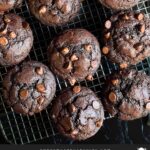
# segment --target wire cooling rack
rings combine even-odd
[[[0,127],[4,136],[9,143],[20,144],[24,144],[36,142],[41,143],[43,142],[41,140],[49,139],[48,143],[54,144],[67,143],[71,144],[72,142],[65,138],[61,137],[57,131],[54,127],[51,121],[48,113],[50,109],[50,107],[40,113],[33,116],[32,117],[19,115],[20,114],[15,114],[13,110],[6,105],[3,101],[2,89],[2,85],[3,79],[9,69],[10,68],[0,67]],[[34,34],[34,45],[28,59],[36,60],[47,64],[47,48],[49,43],[53,38],[55,36],[60,32],[66,29],[71,28],[84,28],[90,31],[100,40],[100,36],[102,28],[101,29],[102,24],[107,17],[110,17],[113,12],[109,9],[105,8],[96,0],[84,0],[83,4],[81,4],[81,10],[75,20],[68,24],[64,26],[58,27],[50,27],[43,25],[30,14],[28,6],[25,0],[21,8],[22,9],[18,9],[11,11],[25,18],[30,24]],[[96,74],[95,74],[93,82],[85,81],[80,83],[81,85],[89,87],[98,95],[100,96],[102,87],[104,80],[112,71],[117,69],[117,66],[108,62],[104,55],[102,59],[102,64]],[[132,9],[136,10],[141,11],[147,14],[148,18],[150,14],[150,6],[149,2],[145,0],[141,0],[139,4]],[[150,62],[149,57],[142,62],[138,64],[135,68],[139,70],[143,70],[149,74],[150,70]],[[65,81],[61,80],[56,76],[57,85],[57,89],[56,96],[63,89],[69,85]],[[112,118],[106,111],[105,115],[105,119]]]

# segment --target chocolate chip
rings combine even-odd
[[[119,84],[119,80],[117,79],[115,79],[111,81],[114,86],[115,84],[115,86]]]
[[[77,61],[78,59],[78,58],[74,53],[71,57],[71,61],[74,62],[72,61]]]
[[[130,39],[130,35],[126,34],[125,33],[125,37],[128,41]]]
[[[87,52],[91,52],[93,47],[92,46],[91,44],[86,44],[84,47]]]
[[[21,100],[26,100],[28,98],[29,94],[28,90],[27,89],[23,89],[19,92],[19,96]]]
[[[43,14],[46,13],[47,9],[46,6],[41,6],[39,10],[39,14]]]
[[[68,62],[64,64],[64,68],[68,70],[72,70],[73,66],[72,68],[72,62]]]
[[[36,87],[37,91],[41,93],[45,92],[46,89],[45,88],[44,84],[40,83],[42,84],[37,84]]]
[[[61,52],[63,55],[67,55],[69,52],[70,51],[69,48],[66,47],[62,49]]]
[[[109,20],[108,19],[105,23],[105,27],[106,29],[110,29],[111,27],[111,21]]]
[[[146,105],[146,110],[150,111],[150,103],[149,101]]]
[[[73,113],[77,111],[77,108],[72,104],[68,104],[68,108],[70,113]]]
[[[144,33],[145,31],[145,25],[141,25],[139,30],[140,30],[141,33]]]
[[[13,39],[15,39],[17,35],[16,36],[15,32],[10,32],[9,37]]]
[[[140,14],[137,14],[136,18],[140,21],[144,19],[144,15],[142,13],[138,13]]]
[[[100,128],[102,125],[102,121],[97,121],[96,123],[96,127]]]
[[[4,37],[0,37],[0,45],[5,46],[8,44],[8,40]]]
[[[92,105],[95,110],[96,108],[96,110],[100,108],[100,103],[97,101],[93,101]]]
[[[109,100],[114,103],[115,101],[116,103],[117,98],[116,94],[114,92],[110,92],[109,96]]]
[[[124,20],[129,20],[129,17],[126,13],[123,17]]]
[[[125,63],[121,63],[123,64],[120,64],[120,68],[123,69],[127,68],[129,66]]]
[[[110,33],[109,31],[108,33],[107,33],[103,36],[105,36],[105,39],[109,39],[111,34]]]
[[[69,83],[73,86],[75,85],[76,81],[76,79],[74,78],[70,78],[72,79],[68,79]]]
[[[11,20],[5,16],[4,21],[7,23],[11,22]]]
[[[81,87],[80,86],[76,86],[73,88],[73,92],[77,94],[78,93],[81,91]]]
[[[92,81],[94,80],[93,75],[88,75],[86,78],[87,80]]]
[[[37,101],[39,105],[42,105],[44,103],[45,99],[44,97],[40,97],[40,99],[39,97]]]
[[[37,67],[35,70],[38,75],[43,75],[44,73],[43,67]]]
[[[79,133],[79,130],[75,129],[71,132],[71,134],[76,135]]]
[[[109,48],[106,46],[105,45],[102,49],[103,54],[105,54],[105,55],[109,53]]]
[[[63,13],[68,13],[72,10],[71,9],[70,5],[64,4],[61,10]]]

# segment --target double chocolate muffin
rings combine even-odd
[[[119,64],[121,68],[125,68],[130,65],[134,65],[145,59],[145,58],[150,56],[150,21],[143,13],[139,13],[128,11],[124,11],[126,12],[120,12],[110,18],[110,20],[107,20],[104,25],[104,33],[103,37],[104,41],[104,46],[102,49],[103,54],[105,54],[113,63],[117,63]]]
[[[71,85],[75,85],[76,81],[81,81],[85,79],[89,80],[93,80],[93,75],[97,70],[100,64],[101,58],[100,46],[95,36],[91,34],[91,33],[84,29],[70,29],[65,31],[55,38],[54,39],[51,43],[48,50],[49,60],[51,69],[59,76],[69,81]]]
[[[52,26],[55,26],[62,25],[71,21],[77,14],[80,9],[80,0],[29,0],[29,3],[30,9],[33,15],[44,24]]]
[[[131,69],[130,70],[128,69],[129,70],[124,70],[117,73],[117,72],[112,75],[111,75],[106,84],[105,95],[105,105],[108,112],[114,116],[116,116],[122,120],[132,120],[140,118],[146,116],[149,112],[150,114],[150,77],[145,74],[146,73],[139,72],[135,70]]]
[[[5,15],[0,15],[0,65],[5,66],[15,65],[19,63],[25,59],[29,53],[32,47],[33,43],[33,35],[29,25],[25,20],[15,14],[3,14]]]
[[[53,75],[46,66],[38,62],[34,61],[30,61],[22,64],[18,66],[15,66],[7,75],[4,79],[3,83],[4,97],[6,101],[7,104],[13,108],[16,113],[20,113],[26,115],[33,115],[34,113],[38,113],[40,112],[48,106],[52,100],[55,94],[56,88],[56,84],[55,79]]]
[[[119,10],[128,9],[136,5],[137,3],[138,5],[139,0],[99,0],[102,4],[108,8],[116,10]]]
[[[0,0],[0,13],[2,13],[6,11],[10,10],[17,7],[20,7],[22,3],[22,0]]]
[[[76,86],[74,87],[63,91],[61,95],[59,95],[52,106],[52,108],[51,115],[59,131],[65,136],[71,139],[76,140],[85,140],[95,135],[103,125],[104,114],[104,110],[101,102],[94,93],[94,92],[89,89],[85,87]]]

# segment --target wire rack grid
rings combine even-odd
[[[110,10],[104,7],[96,0],[84,0],[83,4],[81,4],[81,10],[76,19],[66,25],[59,27],[50,27],[43,25],[31,15],[28,6],[28,2],[25,0],[21,8],[11,11],[25,18],[30,24],[33,31],[34,37],[34,44],[31,52],[27,59],[40,61],[47,65],[47,48],[49,43],[57,34],[66,29],[71,28],[84,28],[90,31],[100,40],[101,27],[104,20],[108,17],[110,17],[113,12]],[[49,143],[54,144],[67,143],[71,144],[71,141],[67,140],[60,136],[51,121],[49,114],[50,107],[40,113],[35,115],[31,117],[27,116],[23,116],[19,114],[14,113],[14,111],[5,104],[3,100],[2,88],[2,84],[4,76],[6,75],[9,68],[4,67],[0,67],[0,127],[6,140],[10,143],[17,144],[24,144],[31,143],[35,142],[42,143],[40,140],[49,139]],[[96,73],[92,82],[84,81],[78,84],[86,86],[92,89],[97,95],[101,95],[101,89],[104,83],[104,80],[112,71],[117,69],[117,66],[108,62],[107,57],[106,59],[103,55],[102,60],[102,64]],[[141,11],[145,13],[149,18],[150,12],[150,6],[149,2],[145,0],[141,0],[138,5],[133,8],[135,10]],[[150,75],[150,62],[149,57],[134,67],[139,70],[143,70]],[[69,85],[65,81],[61,80],[56,76],[57,85],[57,89],[56,96],[63,89]],[[106,111],[105,115],[105,119],[112,118]],[[59,137],[59,140],[56,138]]]

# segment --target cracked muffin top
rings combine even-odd
[[[33,15],[40,21],[44,24],[52,26],[62,25],[71,21],[77,14],[80,8],[80,0],[29,0],[29,3],[30,9]]]
[[[144,117],[150,112],[150,77],[145,74],[146,73],[135,71],[137,70],[130,69],[124,70],[113,74],[107,79],[106,83],[105,96],[105,105],[108,112],[114,116],[116,116],[122,120],[132,120]]]
[[[102,38],[104,42],[104,45],[102,49],[103,54],[107,56],[109,60],[120,65],[120,68],[126,68],[127,66],[134,65],[138,63],[146,58],[150,56],[150,19],[145,16],[145,14],[137,12],[129,11],[123,11],[118,13],[117,13],[110,18],[109,20],[105,21],[104,26],[104,33]]]
[[[89,88],[77,86],[72,87],[74,88],[70,88],[65,90],[54,100],[54,104],[52,105],[51,116],[56,124],[57,127],[60,132],[65,136],[74,140],[85,140],[93,136],[99,131],[103,124],[104,116],[104,109],[102,104],[98,97]]]
[[[0,13],[2,13],[6,11],[10,10],[14,8],[22,6],[21,5],[23,0],[0,0]]]
[[[64,79],[68,80],[71,85],[75,85],[76,81],[81,81],[85,79],[89,80],[93,80],[93,75],[97,70],[100,64],[101,60],[101,56],[100,47],[96,37],[86,30],[84,29],[70,29],[65,31],[52,40],[48,49],[48,57],[52,71]]]
[[[103,5],[109,8],[116,10],[121,10],[128,9],[136,5],[137,3],[138,5],[139,0],[99,0]]]
[[[33,115],[34,113],[38,113],[40,112],[48,106],[52,100],[55,94],[56,88],[55,78],[48,68],[44,65],[38,62],[34,61],[28,61],[30,62],[25,62],[22,64],[18,66],[16,66],[10,71],[9,72],[4,79],[3,83],[4,97],[8,105],[13,108],[16,113],[20,113],[26,115]]]
[[[11,13],[12,14],[8,14],[0,15],[0,65],[4,66],[8,66],[15,65],[19,63],[25,59],[29,53],[32,47],[33,43],[33,34],[31,29],[29,25],[24,19],[19,16],[15,14]]]

